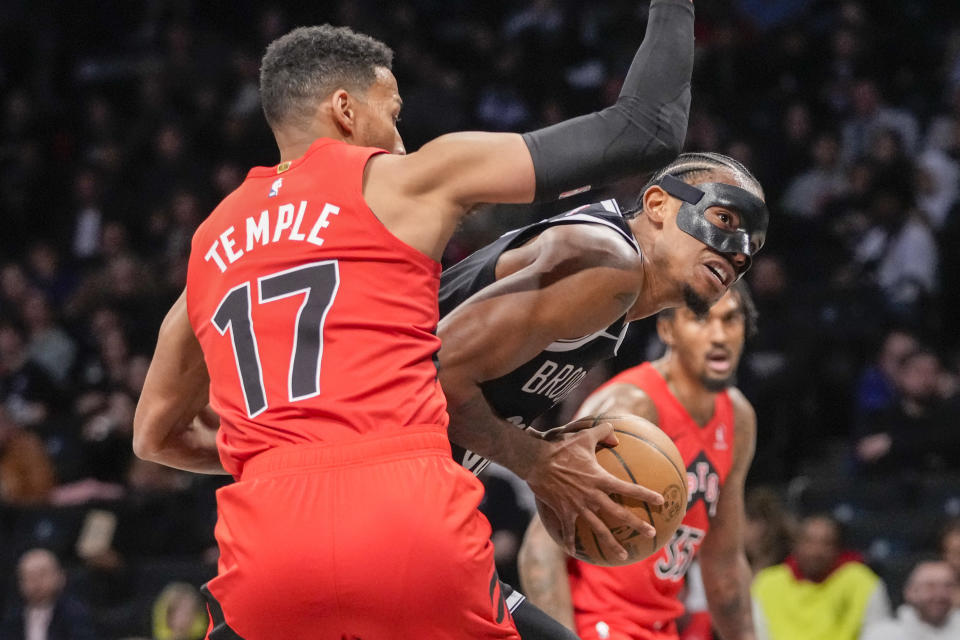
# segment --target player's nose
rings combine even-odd
[[[726,254],[728,258],[736,269],[738,273],[742,273],[745,269],[749,267],[750,259],[746,254],[737,252],[739,253]]]

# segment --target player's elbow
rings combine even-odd
[[[690,92],[688,88],[673,101],[665,103],[654,103],[643,97],[631,96],[622,96],[612,108],[621,113],[635,133],[633,146],[639,147],[635,150],[642,154],[645,165],[660,167],[675,159],[682,151],[688,129]]]
[[[675,159],[682,151],[686,136],[687,128],[687,117],[678,117],[662,116],[660,124],[660,130],[657,136],[650,145],[648,153],[658,166],[667,164]]]
[[[139,458],[148,461],[157,461],[161,448],[162,440],[158,435],[158,421],[149,409],[142,402],[137,408],[134,419],[132,445],[134,454]]]

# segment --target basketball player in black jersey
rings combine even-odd
[[[624,213],[613,199],[589,205],[506,234],[443,273],[440,294],[440,379],[448,400],[449,433],[458,462],[478,473],[491,459],[514,472],[557,513],[568,554],[573,550],[574,524],[578,516],[589,521],[606,555],[626,553],[600,518],[605,515],[632,525],[638,531],[652,536],[652,528],[608,497],[610,484],[593,454],[599,441],[616,444],[611,427],[564,433],[554,437],[528,429],[529,423],[574,389],[591,366],[616,354],[630,321],[652,315],[663,309],[685,305],[702,314],[749,268],[752,257],[764,244],[768,218],[762,187],[746,167],[731,158],[713,153],[683,154],[654,175],[633,206]],[[506,599],[524,640],[575,637],[504,584]]]

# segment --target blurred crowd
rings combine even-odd
[[[163,314],[182,289],[192,231],[214,205],[241,182],[249,166],[274,164],[278,156],[257,102],[258,63],[266,44],[294,26],[329,21],[369,33],[391,44],[404,105],[400,126],[409,151],[443,132],[464,129],[524,131],[611,104],[644,30],[647,3],[636,0],[484,0],[337,0],[315,6],[246,0],[76,0],[66,10],[57,3],[9,0],[0,4],[0,403],[0,609],[17,612],[29,598],[22,574],[46,569],[58,594],[62,582],[91,609],[103,637],[197,638],[195,586],[215,571],[214,491],[225,479],[193,476],[136,460],[130,449],[132,416]],[[939,527],[960,513],[960,303],[960,18],[956,3],[906,3],[889,0],[727,0],[697,3],[697,54],[687,149],[720,151],[742,160],[761,179],[773,214],[769,242],[748,276],[760,311],[760,333],[747,347],[738,383],[757,408],[759,443],[749,483],[775,487],[755,508],[767,512],[778,499],[798,517],[825,510],[853,529],[850,539],[866,559],[896,565],[893,600],[923,554],[935,554]],[[469,219],[451,244],[445,262],[454,262],[511,227],[574,203],[538,210],[498,209]],[[502,560],[508,566],[529,504],[510,482],[493,476],[486,508],[497,526]],[[649,323],[640,322],[617,359],[583,384],[645,359],[655,350]],[[788,552],[791,528],[781,522],[763,533],[762,566],[780,563]],[[629,199],[635,181],[611,187],[612,194]],[[956,534],[951,566],[958,570]]]

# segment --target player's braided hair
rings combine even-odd
[[[642,198],[647,189],[665,176],[670,175],[686,182],[690,183],[709,174],[718,170],[729,170],[739,177],[742,181],[755,190],[761,198],[764,194],[761,184],[745,165],[733,158],[725,155],[713,152],[692,152],[679,155],[675,160],[654,173],[638,194],[636,200],[632,205],[625,208],[624,217],[635,217],[642,211]]]
[[[356,91],[365,91],[376,79],[375,67],[392,68],[393,51],[383,43],[345,27],[336,27],[326,24],[321,26],[299,27],[272,42],[263,57],[260,70],[260,94],[263,111],[272,128],[286,123],[309,119],[315,111],[318,101],[339,88]]]

